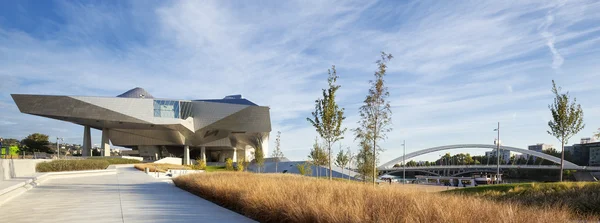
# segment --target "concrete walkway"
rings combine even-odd
[[[172,184],[163,182],[147,175],[131,167],[119,167],[116,174],[111,175],[50,179],[39,186],[15,198],[0,206],[0,222],[129,222],[252,222],[252,220],[193,195],[176,187]]]

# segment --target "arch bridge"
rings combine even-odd
[[[456,145],[449,145],[429,148],[409,153],[404,156],[401,156],[390,161],[385,163],[378,167],[378,170],[392,170],[399,169],[392,167],[396,164],[400,163],[404,160],[408,160],[415,157],[426,154],[440,151],[456,149],[474,148],[489,149],[495,149],[498,147],[496,145],[486,144],[458,144]],[[531,150],[507,146],[500,146],[500,149],[526,154],[541,158],[555,163],[560,164],[561,159],[547,154]],[[571,162],[564,160],[564,169],[579,169],[583,167],[581,167]],[[424,169],[421,166],[420,169]]]

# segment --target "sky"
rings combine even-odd
[[[51,136],[51,141],[61,136],[69,143],[82,143],[83,126],[20,113],[10,95],[14,93],[89,96],[115,96],[135,87],[142,87],[155,97],[182,99],[222,98],[226,95],[239,94],[258,104],[270,107],[272,126],[270,149],[274,146],[275,133],[281,131],[282,152],[291,160],[305,160],[316,136],[315,130],[306,120],[314,109],[314,101],[327,85],[327,70],[336,65],[341,86],[337,100],[345,110],[345,127],[353,129],[359,119],[358,113],[377,67],[375,63],[382,51],[393,55],[386,78],[392,109],[392,130],[382,144],[381,164],[402,155],[404,139],[407,153],[436,146],[477,143],[492,144],[497,134],[494,130],[499,121],[502,144],[522,148],[538,143],[561,144],[547,133],[550,114],[547,106],[553,102],[552,79],[582,105],[586,127],[568,143],[577,143],[581,137],[591,137],[600,126],[600,2],[592,1],[266,1],[1,1],[0,13],[0,136],[7,138],[22,138],[37,131]],[[335,150],[348,147],[354,151],[358,148],[352,132],[348,130]],[[441,152],[419,156],[414,160],[436,160]],[[482,154],[486,150],[466,149],[452,152]],[[93,143],[99,145],[101,132],[92,131]]]

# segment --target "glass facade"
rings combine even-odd
[[[193,117],[192,112],[193,111],[192,107],[192,103],[188,101],[161,100],[154,100],[154,117],[169,118],[175,118],[186,119],[189,117]]]
[[[154,117],[169,118],[180,118],[179,101],[167,100],[154,100]]]
[[[595,146],[597,147],[591,147],[589,151],[590,155],[589,158],[589,165],[592,166],[600,166],[600,146]]]

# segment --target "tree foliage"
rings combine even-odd
[[[361,141],[365,140],[372,145],[371,152],[372,156],[371,163],[373,170],[372,182],[375,184],[376,174],[377,154],[381,149],[377,144],[379,140],[385,140],[388,132],[389,132],[393,129],[390,127],[392,114],[391,107],[387,99],[390,95],[388,89],[385,85],[384,77],[387,73],[387,63],[394,57],[391,55],[381,51],[381,59],[377,61],[378,69],[374,74],[375,79],[369,81],[371,86],[364,101],[364,105],[360,107],[359,112],[361,118],[358,123],[359,127],[355,129],[356,137],[361,139]]]
[[[301,176],[302,175],[306,176],[310,175],[310,164],[308,163],[303,163],[301,164],[297,164],[296,166]]]
[[[320,176],[320,167],[323,166],[327,165],[329,162],[329,158],[327,154],[318,142],[318,138],[315,138],[315,141],[312,147],[308,156],[309,159],[316,168],[317,172],[317,177]]]
[[[279,131],[278,130],[275,142],[275,149],[272,154],[273,159],[274,157],[275,163],[275,172],[278,172],[278,164],[284,156],[283,152],[281,150],[281,139],[280,141],[281,132]]]
[[[351,154],[344,152],[340,145],[340,150],[336,156],[335,165],[341,168],[342,168],[342,176],[344,173],[344,168],[347,167],[347,166],[349,162],[349,155]]]
[[[373,165],[372,165],[374,157],[373,154],[373,150],[371,149],[371,145],[367,135],[361,135],[360,140],[359,146],[359,150],[356,156],[356,166],[357,172],[360,176],[364,182],[371,181],[375,174],[375,169]]]
[[[548,133],[558,139],[561,143],[561,160],[560,181],[562,181],[564,162],[564,145],[567,144],[569,139],[583,129],[585,125],[583,122],[583,111],[580,105],[576,103],[576,97],[571,101],[568,93],[560,93],[561,88],[556,86],[554,79],[552,82],[552,92],[555,94],[554,103],[548,106],[551,112],[553,119],[548,122],[549,128]]]
[[[345,119],[344,114],[344,108],[339,108],[339,107],[336,101],[336,94],[340,87],[340,85],[336,85],[336,81],[338,76],[334,65],[332,68],[328,70],[328,89],[322,89],[322,98],[315,100],[315,110],[312,114],[313,118],[306,118],[315,128],[318,134],[322,137],[325,142],[329,158],[331,159],[332,155],[332,145],[339,140],[343,139],[343,135],[346,129],[341,127],[343,119]],[[331,160],[328,161],[329,173],[329,179],[332,180]]]
[[[264,159],[263,142],[264,138],[263,134],[257,133],[251,136],[249,141],[251,145],[255,150],[253,153],[254,159],[254,160],[256,162],[258,169],[257,173],[258,172],[260,173],[265,161]]]
[[[48,145],[49,145],[49,136],[44,134],[36,133],[35,133],[28,135],[26,138],[21,141],[21,145],[22,145],[21,149],[26,152],[49,152],[51,151]]]

